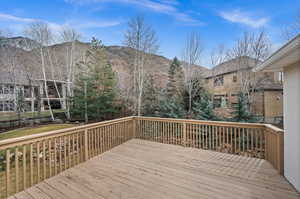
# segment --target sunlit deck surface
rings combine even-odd
[[[127,199],[131,198],[150,199],[165,198],[163,199],[188,198],[200,199],[209,198],[254,198],[275,199],[300,198],[300,196],[288,182],[265,160],[250,158],[210,151],[152,142],[143,140],[133,139],[100,155],[63,172],[57,176],[53,177],[11,197],[11,198],[26,199],[38,198],[51,199],[77,199],[89,198],[93,199],[97,198],[114,199]]]

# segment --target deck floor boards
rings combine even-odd
[[[67,199],[88,198],[93,199],[97,198],[102,199],[155,199],[159,198],[166,199],[199,199],[228,198],[232,199],[243,198],[284,199],[295,198],[300,198],[299,193],[265,160],[250,158],[210,151],[183,147],[152,142],[143,140],[133,139],[100,155],[61,173],[11,197],[15,199],[37,199],[42,198],[46,199],[61,198]]]

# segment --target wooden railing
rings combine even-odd
[[[146,117],[136,117],[137,138],[144,139],[169,144],[181,145],[182,146],[210,150],[251,157],[254,157],[268,160],[282,175],[283,173],[283,131],[280,129],[268,124],[224,122],[192,120],[174,119]]]
[[[44,180],[106,151],[133,138],[145,139],[151,141],[209,150],[265,159],[269,161],[282,175],[283,171],[283,131],[271,125],[263,124],[238,123],[175,119],[144,117],[129,117],[92,124],[40,134],[5,140],[0,142],[0,175],[0,198],[5,198]]]
[[[0,141],[0,156],[4,158],[0,162],[0,198],[5,198],[11,195],[34,185],[69,168],[87,160],[133,138],[133,117],[124,118],[66,129],[51,132],[47,133],[28,136]]]

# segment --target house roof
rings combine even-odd
[[[251,69],[252,68],[256,65],[257,61],[257,60],[248,56],[244,56],[236,58],[235,58],[222,63],[214,67],[208,72],[206,73],[205,77],[208,78],[209,78],[220,75],[235,72],[241,70]]]
[[[288,42],[275,52],[266,60],[262,63],[253,69],[253,72],[263,71],[266,72],[283,71],[283,68],[288,66],[299,61],[300,61],[300,34],[298,35]]]

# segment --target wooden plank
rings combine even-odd
[[[163,195],[165,199],[175,199],[179,198],[194,199],[202,198],[206,199],[215,198],[235,198],[282,199],[298,199],[300,196],[283,177],[280,176],[277,172],[270,164],[263,160],[191,148],[186,148],[178,146],[133,139],[119,146],[115,147],[109,151],[86,162],[63,172],[56,176],[34,186],[43,192],[43,194],[34,188],[25,190],[32,196],[43,198],[70,198],[74,199],[81,198],[110,198],[114,199],[121,198],[137,198],[154,199],[159,198]]]

